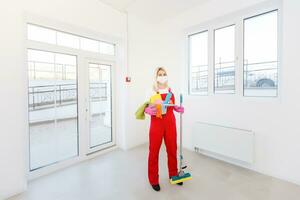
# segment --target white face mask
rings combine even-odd
[[[168,76],[158,76],[157,79],[158,82],[162,84],[166,83],[168,80]]]

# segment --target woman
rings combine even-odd
[[[151,121],[149,135],[149,146],[148,169],[148,175],[149,181],[155,191],[160,191],[158,168],[159,153],[161,144],[163,139],[165,143],[167,153],[168,161],[169,179],[173,176],[177,176],[178,172],[177,165],[177,143],[176,122],[173,110],[180,113],[184,113],[184,108],[179,106],[168,106],[165,113],[160,117],[156,117],[157,110],[156,106],[150,105],[145,109],[145,113],[151,115]],[[171,96],[169,104],[175,104],[175,99],[174,95],[171,90],[168,86],[168,80],[167,73],[165,69],[161,67],[156,69],[155,76],[155,83],[153,89],[155,94],[160,94],[162,102],[164,101],[167,95]],[[180,183],[177,185],[181,185],[184,183]]]

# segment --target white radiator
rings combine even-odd
[[[193,143],[194,147],[198,150],[205,151],[227,157],[233,159],[245,162],[252,164],[254,155],[254,134],[252,131],[248,130],[231,127],[229,127],[201,122],[196,122],[193,127]]]

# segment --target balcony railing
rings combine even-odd
[[[208,65],[199,65],[195,66],[192,66],[191,69],[191,87],[192,91],[196,92],[200,92],[207,91],[208,85]]]
[[[278,84],[277,85],[278,75],[278,62],[276,61],[268,61],[264,62],[250,63],[249,64],[247,60],[245,60],[244,65],[244,88],[247,89],[276,89]]]
[[[215,86],[215,90],[234,90],[235,88],[235,65],[234,61],[223,62],[219,61],[221,62],[215,63]]]
[[[264,91],[268,90],[272,91],[277,89],[278,85],[278,61],[270,61],[253,63],[249,63],[245,59],[244,66],[244,89],[251,90]],[[215,77],[214,82],[216,91],[235,90],[235,66],[233,61],[230,62],[220,62],[215,64],[215,70],[214,68]],[[208,74],[207,65],[201,65],[197,66],[191,66],[191,75],[190,79],[191,89],[192,92],[202,92],[207,91],[208,81]]]
[[[77,102],[77,84],[67,84],[51,85],[47,85],[33,86],[29,87],[28,93],[29,95],[29,110],[33,111],[34,110],[46,109],[51,108],[55,106],[62,106],[76,104]],[[108,97],[107,83],[90,83],[90,95],[91,101],[95,102],[102,101],[106,101]]]

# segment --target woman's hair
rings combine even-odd
[[[153,90],[156,92],[158,92],[158,88],[157,79],[158,73],[159,71],[163,71],[167,73],[166,69],[163,67],[157,67],[155,71],[154,82],[153,86]]]

